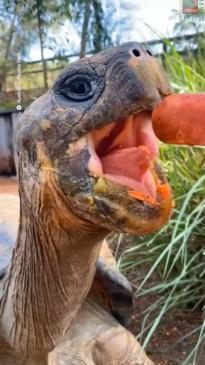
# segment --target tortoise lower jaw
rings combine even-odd
[[[103,202],[105,212],[112,212],[112,220],[116,222],[116,227],[118,227],[120,221],[124,223],[120,227],[120,231],[135,234],[147,234],[157,230],[167,223],[172,211],[173,205],[172,195],[170,187],[159,164],[156,162],[152,169],[153,178],[155,179],[156,189],[155,197],[145,195],[138,191],[132,190],[125,186],[120,185],[116,182],[109,179],[105,176],[96,179],[96,182],[94,188],[94,194],[96,198],[96,201],[100,202],[99,207],[101,206],[101,202]]]

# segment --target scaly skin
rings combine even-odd
[[[96,353],[99,362],[99,357],[106,357],[106,364],[109,357],[108,365],[111,361],[115,364],[120,364],[120,360],[129,365],[134,361],[135,365],[143,362],[147,365],[151,365],[151,361],[148,359],[138,343],[131,334],[116,321],[110,314],[112,313],[125,323],[130,320],[132,313],[132,292],[129,284],[125,277],[119,272],[112,254],[106,242],[104,240],[97,263],[97,271],[88,296],[77,315],[73,324],[67,335],[70,340],[55,349],[53,353],[49,355],[50,364],[74,364],[70,361],[82,362],[87,365],[95,364]],[[16,233],[16,227],[18,223],[18,216],[19,206],[18,197],[14,187],[14,192],[11,196],[6,190],[0,192],[0,222],[3,222],[2,232],[8,237],[15,239]],[[0,355],[0,363],[5,364],[22,365],[22,361],[15,356],[12,352],[5,354],[5,350],[6,344],[1,342],[4,351]],[[2,247],[8,249],[8,241],[1,241]],[[110,339],[111,336],[116,338],[116,342],[111,346]],[[2,277],[6,272],[2,270]],[[0,228],[0,237],[1,235],[1,226]]]
[[[95,272],[95,264],[100,252],[103,240],[110,231],[138,234],[148,233],[159,228],[168,220],[171,209],[171,197],[169,191],[163,196],[159,187],[167,186],[165,176],[158,167],[153,167],[157,188],[156,204],[129,196],[125,188],[104,178],[95,176],[90,169],[91,161],[91,153],[87,133],[110,123],[115,122],[144,110],[152,110],[160,101],[162,96],[171,93],[165,76],[154,59],[136,43],[129,43],[100,53],[94,56],[75,62],[59,77],[52,90],[38,99],[26,110],[18,127],[15,138],[16,150],[16,164],[19,183],[20,205],[20,222],[17,240],[11,262],[1,283],[0,292],[0,313],[1,359],[5,358],[3,365],[10,365],[14,359],[15,364],[27,365],[66,364],[66,355],[71,365],[92,364],[120,365],[151,364],[143,352],[141,361],[141,350],[135,338],[99,307],[89,310],[82,307],[91,286]],[[75,90],[79,78],[84,85],[77,96]],[[85,326],[85,341],[90,343],[83,347],[82,330],[79,326]],[[83,322],[81,313],[86,310],[91,313]],[[135,56],[132,51],[135,47],[140,50],[140,56]],[[84,352],[77,355],[77,342]],[[89,322],[94,325],[88,333]],[[55,355],[59,348],[61,355]],[[86,348],[91,352],[87,355]],[[54,350],[54,355],[48,355]]]

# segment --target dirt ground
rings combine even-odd
[[[198,311],[178,311],[174,310],[173,312],[166,316],[157,329],[148,347],[147,352],[156,365],[181,365],[189,352],[190,352],[197,342],[197,335],[194,334],[182,340],[187,334],[192,332],[197,327],[201,324],[202,314]],[[142,312],[151,302],[147,303],[144,299],[136,300],[136,309],[132,319],[132,322],[130,327],[131,331],[135,334],[139,333],[143,316]],[[205,365],[205,357],[203,362],[197,362],[197,365]],[[189,364],[192,365],[193,361]]]
[[[0,194],[3,193],[12,194],[16,195],[18,192],[17,181],[16,177],[12,177],[8,178],[0,177]]]
[[[197,343],[199,332],[195,331],[197,327],[201,326],[203,314],[203,312],[198,310],[181,310],[175,308],[167,314],[160,323],[152,338],[146,351],[156,365],[182,365],[187,356]],[[144,316],[143,312],[158,298],[153,294],[150,296],[135,298],[135,310],[130,327],[130,330],[137,336],[141,331],[142,323]],[[196,361],[190,360],[189,365],[205,365],[205,352],[200,349],[198,357]],[[136,273],[132,271],[127,273],[127,277],[135,289],[139,285],[138,280],[136,277]]]

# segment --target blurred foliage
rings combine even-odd
[[[175,92],[204,92],[205,88],[205,60],[203,52],[199,51],[195,55],[189,50],[184,58],[177,52],[175,46],[171,44],[169,40],[164,40],[169,47],[169,53],[164,54],[165,66],[167,71],[170,76],[171,83],[173,88]]]
[[[77,27],[79,35],[81,36],[85,10],[86,1],[89,5],[89,18],[87,30],[87,51],[91,51],[93,53],[98,52],[103,49],[108,47],[113,44],[111,36],[113,25],[111,21],[114,10],[112,3],[103,3],[103,1],[97,0],[81,0],[77,1],[73,0],[75,1],[71,1],[71,10],[72,18]]]
[[[66,26],[74,27],[81,38],[81,43],[84,42],[83,50],[83,55],[89,50],[96,52],[112,44],[110,33],[112,26],[110,20],[113,13],[113,9],[112,5],[103,6],[103,2],[99,0],[29,0],[25,2],[24,0],[0,0],[0,30],[2,34],[0,41],[0,94],[4,86],[7,74],[11,71],[15,71],[18,53],[20,53],[22,60],[29,55],[32,46],[40,46],[43,71],[44,83],[44,87],[47,88],[49,84],[47,69],[44,53],[45,49],[50,49],[54,52],[54,56],[60,56],[68,54],[70,39],[66,34],[62,43],[61,39],[61,32],[66,33]],[[83,28],[84,22],[86,4],[89,4],[89,12],[86,27]]]

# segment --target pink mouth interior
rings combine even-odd
[[[98,130],[91,132],[89,136],[89,142],[91,154],[91,160],[89,164],[90,171],[96,176],[102,176],[118,184],[125,186],[146,196],[156,197],[156,184],[153,175],[151,171],[154,160],[158,157],[158,148],[157,139],[153,131],[151,119],[151,114],[148,112],[143,112],[133,116],[129,116],[128,118],[116,123],[112,123]]]

